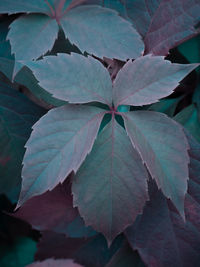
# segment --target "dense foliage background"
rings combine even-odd
[[[0,257],[0,266],[6,267],[31,266],[117,267],[148,266],[197,267],[200,260],[200,66],[187,64],[200,63],[200,0],[164,0],[156,1],[130,0],[112,1],[74,0],[70,1],[56,0],[18,1],[6,0],[0,2]],[[58,159],[42,179],[38,165],[43,163],[49,156],[51,147],[55,144],[63,148],[63,140],[69,137],[58,134],[55,139],[50,139],[48,130],[57,131],[61,128],[63,132],[76,129],[76,123],[71,122],[63,129],[58,122],[66,112],[67,120],[75,120],[84,125],[86,119],[95,117],[95,124],[91,124],[82,134],[74,146],[65,150],[66,162]],[[108,152],[101,147],[105,140],[106,148],[114,144],[113,131],[116,135],[118,153],[126,162],[118,167],[115,161],[114,169],[125,177],[129,175],[124,166],[135,168],[142,178],[126,184],[116,184],[113,199],[105,191],[108,181],[103,179],[107,174],[107,166],[99,167],[95,157],[106,158]],[[151,162],[153,153],[148,147],[143,150],[144,143],[134,131],[133,126],[127,118],[136,111],[160,112],[159,122],[154,121],[152,135],[148,130],[148,119],[140,128],[147,127],[146,134],[153,141],[157,138],[158,150],[163,150],[156,157],[162,157],[166,150],[170,157],[162,170],[153,168]],[[131,98],[132,85],[149,78],[154,85],[144,95],[136,94]],[[29,182],[37,178],[36,188],[32,188]],[[97,202],[88,202],[92,195],[98,196]],[[36,146],[36,142],[41,136],[48,137],[43,141]],[[84,93],[80,90],[88,87],[91,91]],[[180,124],[173,124],[164,114]],[[109,210],[104,200],[113,204]],[[132,151],[131,142],[139,145]],[[169,179],[175,174],[179,182]],[[160,180],[163,176],[159,172],[167,179],[163,185]],[[74,149],[73,157],[66,153]],[[126,129],[131,141],[124,135]],[[36,154],[39,146],[40,150],[39,159]],[[172,163],[177,160],[177,163],[173,170]],[[184,176],[188,170],[189,161],[189,177]],[[41,128],[49,122],[47,129]],[[162,75],[166,76],[164,80],[159,80]],[[112,212],[114,223],[109,217]],[[111,95],[112,88],[117,90]],[[136,174],[131,170],[131,176]],[[134,122],[138,119],[135,114]],[[49,149],[45,155],[45,148]],[[168,65],[166,60],[172,62]],[[131,160],[133,154],[135,161]],[[27,148],[25,155],[25,143]],[[69,168],[65,167],[69,162]],[[93,167],[93,173],[89,175]]]

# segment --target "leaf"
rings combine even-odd
[[[147,56],[141,57],[137,59],[133,62],[131,60],[127,62],[123,68],[119,72],[114,82],[113,95],[114,103],[116,107],[120,105],[129,105],[138,106],[145,105],[157,102],[161,98],[165,97],[171,94],[176,87],[178,86],[180,81],[188,74],[200,64],[176,64],[166,60],[165,61],[163,57],[148,55]]]
[[[55,232],[43,232],[40,240],[38,244],[38,249],[35,255],[35,260],[43,260],[47,258],[52,257],[56,259],[73,258],[76,262],[86,267],[96,267],[105,266],[106,264],[117,251],[121,245],[122,241],[122,236],[119,236],[113,243],[110,248],[108,248],[105,238],[100,234],[88,239],[86,235],[84,238],[69,238],[64,235],[53,233]]]
[[[94,229],[104,234],[109,244],[111,244],[112,240],[129,225],[134,222],[137,215],[141,213],[146,200],[148,199],[147,188],[147,181],[148,176],[146,170],[141,161],[138,154],[133,148],[123,128],[116,123],[113,118],[111,123],[109,123],[99,135],[91,153],[80,168],[73,180],[72,187],[74,206],[77,206],[80,213],[87,225],[91,225]]]
[[[26,67],[24,67],[15,77],[15,82],[26,87],[35,97],[38,101],[36,102],[42,102],[46,103],[49,108],[60,106],[61,106],[67,103],[66,102],[55,98],[49,93],[45,90],[39,86],[38,82],[31,71],[31,70]]]
[[[99,6],[91,5],[87,6],[80,6],[70,10],[61,18],[60,22],[65,34],[69,39],[71,43],[75,44],[82,52],[86,52],[90,54],[93,54],[101,58],[105,57],[114,58],[125,60],[129,58],[136,58],[143,54],[144,46],[140,36],[128,21],[125,20],[116,14],[118,13],[113,10],[107,9]]]
[[[199,261],[200,233],[195,226],[188,221],[184,224],[180,216],[174,211],[169,209],[167,202],[161,192],[155,190],[151,197],[151,201],[146,206],[142,215],[134,226],[128,228],[126,235],[129,242],[133,249],[138,251],[142,259],[147,266],[164,266],[162,267],[174,266],[181,267],[198,266]],[[197,212],[196,218],[199,222],[199,216]]]
[[[30,263],[34,260],[34,254],[36,250],[36,242],[31,239],[27,237],[20,237],[22,238],[18,238],[11,244],[6,245],[8,246],[0,246],[1,251],[0,266],[5,267],[20,267],[25,266]]]
[[[61,259],[57,260],[53,259],[47,259],[47,260],[40,262],[35,262],[29,265],[26,266],[29,267],[84,267],[78,264],[74,263],[74,261],[70,259],[65,260]]]
[[[130,138],[133,145],[139,153],[142,159],[150,173],[153,179],[155,179],[158,186],[162,191],[166,197],[171,199],[181,215],[184,217],[184,200],[187,189],[188,171],[188,167],[189,159],[187,149],[189,148],[188,143],[181,126],[177,123],[163,114],[151,111],[135,111],[123,114],[126,130]]]
[[[160,112],[164,113],[170,117],[173,117],[177,107],[178,103],[181,101],[182,97],[176,97],[178,98],[173,98],[163,99],[158,102],[151,105],[147,110]]]
[[[30,12],[37,13],[44,13],[48,14],[50,13],[50,9],[48,6],[47,1],[43,0],[19,0],[15,1],[11,0],[5,0],[0,2],[0,13],[8,13],[8,14],[25,12],[30,13]]]
[[[7,37],[10,40],[12,51],[15,55],[15,60],[18,61],[30,60],[39,58],[40,56],[44,54],[49,50],[51,50],[57,37],[58,31],[58,26],[56,20],[53,19],[45,15],[41,14],[31,14],[25,15],[20,17],[13,22],[10,26],[10,30]]]
[[[67,233],[67,227],[69,223],[76,218],[78,214],[76,209],[73,208],[70,184],[65,182],[66,183],[60,184],[51,191],[43,194],[39,196],[34,197],[27,201],[14,215],[15,217],[26,221],[30,223],[32,227],[40,231],[43,230],[51,230],[60,233]]]
[[[141,260],[138,254],[132,250],[128,244],[129,243],[124,243],[122,247],[117,251],[109,262],[106,266],[107,267],[143,267],[145,266]]]
[[[42,194],[48,190],[52,190],[57,184],[62,183],[65,179],[72,171],[76,172],[91,149],[98,132],[99,127],[104,114],[102,110],[95,107],[67,105],[51,110],[36,123],[33,127],[33,131],[26,145],[26,151],[23,162],[22,177],[22,187],[20,197],[18,203],[18,207],[22,205],[25,201],[34,196]]]
[[[85,57],[81,55],[73,53],[72,55],[60,54],[57,56],[52,56],[46,57],[42,60],[35,62],[28,63],[27,65],[32,71],[38,81],[40,86],[49,92],[55,97],[72,103],[86,103],[96,101],[104,103],[110,105],[112,104],[112,83],[108,71],[104,68],[100,62],[91,57]],[[63,69],[63,73],[59,73],[61,69]]]
[[[177,114],[174,118],[175,120],[181,124],[194,136],[196,140],[200,142],[200,117],[199,108],[198,108],[193,104],[190,105]]]
[[[194,36],[199,33],[199,29],[195,27],[200,20],[200,5],[199,1],[193,0],[155,0],[151,1],[139,0],[124,0],[127,8],[128,16],[131,18],[134,25],[138,31],[142,36],[144,40],[145,46],[145,53],[152,53],[155,55],[167,55],[169,50],[174,47],[178,45],[184,41]]]
[[[44,111],[40,108],[27,99],[24,95],[20,93],[13,88],[9,86],[2,82],[0,82],[0,174],[1,178],[0,185],[0,193],[5,193],[10,197],[12,201],[16,201],[18,197],[20,184],[21,180],[21,163],[23,158],[24,152],[24,145],[28,138],[30,134],[32,125],[44,114]]]

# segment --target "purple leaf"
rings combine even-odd
[[[103,66],[100,62],[91,57],[85,57],[81,55],[73,53],[72,55],[60,54],[57,56],[52,56],[46,57],[42,60],[35,62],[28,63],[27,65],[33,72],[33,73],[39,82],[39,85],[49,92],[55,97],[73,103],[85,103],[95,101],[101,102],[111,106],[112,102],[112,84],[111,79],[107,70]],[[63,69],[62,73],[59,71]]]
[[[199,0],[155,0],[151,1],[141,0],[125,0],[128,16],[131,18],[134,25],[138,31],[142,36],[144,40],[145,46],[145,53],[152,53],[155,55],[167,55],[169,50],[174,47],[186,40],[194,36],[200,32],[199,29],[194,28],[200,20],[200,4]]]
[[[104,234],[109,244],[111,244],[112,240],[128,226],[133,223],[137,215],[141,213],[146,200],[148,199],[147,188],[147,182],[148,176],[139,156],[132,146],[123,128],[117,124],[113,118],[111,123],[108,124],[100,134],[95,144],[91,153],[81,167],[73,180],[72,189],[74,200],[74,205],[78,207],[80,214],[84,219],[86,225],[90,225],[96,230]]]
[[[18,207],[22,205],[25,201],[34,196],[42,194],[48,190],[52,190],[58,183],[62,183],[65,179],[72,171],[76,172],[87,155],[91,150],[95,139],[97,135],[100,124],[104,114],[101,108],[71,105],[67,105],[51,110],[37,122],[33,127],[33,131],[26,145],[26,151],[23,162],[22,177],[22,187]]]
[[[59,260],[51,259],[47,259],[47,260],[40,262],[35,262],[29,265],[26,266],[29,267],[83,267],[83,266],[76,263],[74,263],[74,261],[70,259],[57,259]]]
[[[11,45],[11,49],[14,54],[17,61],[29,60],[36,59],[47,52],[49,50],[51,50],[57,37],[58,31],[58,27],[57,22],[53,19],[45,15],[41,14],[30,14],[28,15],[22,16],[15,20],[10,26],[10,30],[7,37],[10,41]]]
[[[93,54],[101,58],[105,57],[114,58],[125,60],[129,58],[136,58],[143,54],[144,46],[140,36],[132,26],[131,23],[122,18],[113,10],[93,5],[89,5],[87,6],[80,6],[70,10],[61,18],[60,22],[65,34],[69,39],[71,43],[75,44],[82,52],[86,51],[91,54]]]
[[[60,233],[67,233],[67,225],[78,215],[77,210],[73,207],[72,203],[71,188],[69,181],[68,180],[62,184],[57,185],[52,191],[43,194],[39,196],[36,196],[27,201],[14,215],[16,217],[29,222],[32,226],[34,228],[41,231],[44,230],[51,230]]]
[[[141,57],[137,59],[133,62],[131,60],[127,62],[123,68],[119,72],[114,82],[113,95],[114,103],[116,107],[120,105],[128,105],[139,106],[154,103],[158,101],[158,100],[171,94],[175,88],[179,85],[179,83],[182,79],[200,64],[179,64],[171,63],[170,61],[164,60],[164,57],[155,56],[147,55],[148,56]]]
[[[151,111],[135,111],[123,114],[126,130],[130,138],[133,145],[139,153],[143,162],[145,163],[153,179],[155,179],[159,188],[161,188],[166,197],[171,199],[182,216],[184,217],[184,200],[187,189],[188,169],[189,157],[187,151],[189,147],[181,125],[169,118],[164,114]]]

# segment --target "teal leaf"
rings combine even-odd
[[[43,110],[34,104],[29,100],[22,94],[0,81],[0,174],[1,178],[0,183],[0,193],[6,194],[12,201],[16,201],[20,190],[22,161],[24,153],[24,146],[31,132],[31,128],[34,123],[44,114]]]
[[[177,114],[174,118],[174,119],[185,127],[193,136],[199,143],[200,141],[200,115],[199,108],[197,107],[193,104],[190,105]]]
[[[146,200],[148,199],[147,184],[148,174],[138,154],[132,146],[127,136],[125,131],[114,119],[106,126],[99,135],[90,154],[77,173],[72,182],[72,189],[74,200],[74,206],[77,206],[82,217],[87,225],[91,225],[94,229],[102,233],[106,238],[110,246],[112,240],[128,226],[133,223],[137,215],[141,213]]]
[[[180,81],[188,74],[200,64],[174,64],[169,61],[165,60],[164,61],[164,57],[148,55],[147,56],[141,57],[137,59],[133,62],[131,60],[127,62],[123,68],[119,72],[114,82],[113,95],[114,103],[116,107],[120,105],[129,105],[138,106],[150,104],[157,102],[158,100],[167,96],[171,94],[176,87],[178,86]]]
[[[100,62],[91,57],[85,57],[81,55],[73,53],[72,55],[60,54],[57,56],[50,56],[46,57],[42,60],[35,62],[27,63],[27,66],[32,70],[34,75],[39,82],[39,85],[50,93],[55,97],[62,100],[68,101],[71,103],[86,103],[95,101],[104,103],[108,105],[112,105],[112,82],[108,72],[103,66]],[[60,73],[61,68],[64,72]]]
[[[57,37],[58,31],[58,26],[56,20],[53,19],[45,15],[41,14],[31,14],[22,16],[17,19],[12,23],[11,23],[9,32],[7,37],[10,41],[13,54],[14,52],[16,61],[31,60],[36,59],[47,52],[49,50],[51,50]]]
[[[90,54],[93,54],[101,58],[105,57],[114,58],[125,60],[129,58],[136,58],[143,54],[144,46],[140,36],[132,26],[129,22],[117,15],[116,11],[98,6],[92,5],[80,6],[70,10],[61,18],[60,22],[63,29],[67,38],[69,38],[70,42],[76,45],[82,52],[86,52]]]
[[[50,13],[50,9],[47,3],[47,1],[43,0],[19,0],[15,1],[11,0],[2,0],[4,1],[0,1],[0,13],[8,13],[8,14],[25,12],[30,13],[30,12],[37,13],[44,13],[48,14]]]
[[[164,114],[151,111],[132,111],[134,112],[123,113],[126,130],[130,138],[133,145],[139,153],[142,159],[150,173],[153,179],[155,179],[158,186],[167,198],[170,198],[184,219],[184,200],[187,189],[188,169],[189,157],[187,151],[189,147],[181,125],[169,118]]]
[[[91,107],[70,105],[67,105],[51,110],[34,125],[32,133],[26,145],[26,150],[23,162],[22,177],[22,187],[18,203],[18,207],[22,205],[25,201],[34,196],[42,194],[48,190],[52,190],[56,185],[63,182],[72,171],[76,172],[87,155],[91,150],[95,139],[98,133],[99,127],[104,114],[102,110],[95,107]]]

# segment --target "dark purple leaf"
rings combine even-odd
[[[194,36],[200,32],[199,29],[195,28],[195,27],[200,20],[200,4],[199,0],[154,0],[150,1],[142,0],[125,0],[125,2],[128,14],[137,30],[142,36],[144,40],[145,46],[145,53],[152,53],[155,55],[167,55],[169,50],[174,47],[186,40]]]

